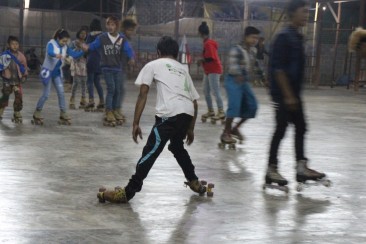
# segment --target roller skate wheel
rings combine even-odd
[[[105,203],[104,194],[104,192],[98,192],[97,195],[97,197],[100,203]]]
[[[221,121],[221,125],[225,125],[225,121],[226,123],[225,119],[222,119]]]
[[[215,125],[216,124],[216,120],[215,119],[211,119],[211,124]]]
[[[214,188],[215,185],[213,183],[209,183],[208,186],[208,188]]]
[[[330,187],[331,185],[331,181],[329,180],[325,180],[323,183],[324,186],[326,187]]]
[[[213,197],[214,193],[212,192],[207,192],[207,196],[209,197]]]
[[[237,149],[236,148],[235,144],[230,144],[229,147],[229,149],[233,150]]]
[[[203,180],[201,180],[201,184],[205,186],[206,184],[207,186],[207,181]]]
[[[298,184],[296,188],[297,191],[300,192],[304,189],[303,188],[302,184]]]
[[[225,148],[225,144],[223,143],[218,143],[218,147],[221,149],[224,149]]]
[[[200,120],[204,123],[208,122],[207,121],[207,119],[203,118]]]

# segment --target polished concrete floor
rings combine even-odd
[[[199,177],[215,184],[214,198],[200,197],[183,186],[184,177],[173,156],[166,150],[161,154],[145,182],[143,189],[126,205],[100,204],[95,196],[100,185],[111,187],[126,184],[134,169],[154,120],[155,89],[151,89],[146,109],[141,122],[144,138],[137,146],[131,139],[131,125],[138,88],[129,81],[124,109],[128,119],[126,124],[121,127],[112,128],[102,126],[102,113],[87,113],[80,110],[69,111],[73,119],[71,127],[57,125],[58,112],[56,94],[53,88],[44,110],[45,126],[33,126],[30,121],[37,100],[41,92],[40,81],[30,80],[24,87],[23,125],[16,125],[11,122],[12,108],[7,109],[0,124],[0,243],[275,243],[366,243],[364,224],[366,220],[365,147],[366,125],[366,93],[363,89],[357,94],[344,88],[309,90],[305,92],[309,129],[307,136],[306,150],[312,167],[327,173],[334,187],[313,186],[298,194],[294,180],[293,129],[289,130],[281,147],[281,161],[280,170],[290,181],[290,191],[288,195],[276,190],[262,190],[269,141],[273,127],[273,114],[265,88],[255,88],[260,104],[257,118],[249,121],[242,129],[247,139],[236,151],[219,149],[217,145],[222,126],[198,122],[195,131],[195,142],[188,149]],[[199,114],[206,112],[203,96],[199,103]],[[198,89],[202,95],[201,83],[197,81]]]

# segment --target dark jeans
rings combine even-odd
[[[288,125],[290,123],[294,124],[295,128],[295,147],[296,161],[306,159],[304,155],[304,136],[306,132],[306,124],[304,116],[303,107],[301,101],[300,102],[299,109],[295,111],[289,111],[283,103],[274,103],[276,119],[276,124],[275,131],[273,135],[271,143],[269,160],[268,164],[276,165],[278,164],[278,160],[277,156],[280,143],[284,136]]]
[[[88,72],[87,77],[87,84],[89,95],[89,99],[94,99],[94,85],[97,90],[100,102],[103,102],[104,104],[104,98],[103,89],[101,85],[100,78],[101,73],[92,72]]]
[[[170,140],[170,144],[168,148],[173,154],[182,169],[185,176],[188,181],[198,179],[195,173],[195,168],[188,153],[184,147],[184,141],[188,129],[192,119],[192,116],[185,114],[180,114],[170,118],[160,118],[156,116],[156,121],[149,136],[146,144],[143,150],[142,155],[137,164],[135,173],[131,178],[125,189],[126,191],[127,199],[130,200],[135,194],[137,192],[141,191],[143,181],[147,176],[151,168],[169,140]]]

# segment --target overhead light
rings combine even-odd
[[[25,7],[24,5],[25,9],[29,9],[30,1],[31,0],[25,0]]]
[[[325,6],[323,6],[322,9],[324,11],[326,11],[327,7]]]

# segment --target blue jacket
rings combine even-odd
[[[277,101],[279,102],[283,100],[283,95],[275,79],[276,71],[280,70],[284,71],[288,78],[290,87],[297,98],[300,98],[304,78],[305,60],[304,44],[303,39],[303,35],[298,32],[294,27],[288,26],[277,35],[272,45],[269,57],[269,74],[270,90],[273,100]]]
[[[62,60],[60,59],[57,63],[54,69],[52,70],[51,77],[54,78],[58,76],[61,76],[61,72]],[[75,51],[68,47],[67,46],[66,54],[76,59],[82,56],[85,53],[82,51]],[[47,45],[46,51],[48,56],[53,57],[55,57],[56,56],[54,48],[54,45],[53,45],[49,42]],[[58,44],[59,52],[57,53],[62,53],[62,48],[58,42],[56,41],[57,46]]]
[[[100,52],[99,50],[95,50],[93,51],[89,50],[87,57],[87,67],[88,73],[101,73],[101,57]],[[86,43],[89,44],[95,41],[96,39],[102,32],[98,31],[94,31],[90,33],[89,34],[86,39]]]
[[[91,51],[100,50],[101,60],[101,66],[102,70],[109,70],[122,71],[123,61],[123,53],[124,51],[129,59],[134,58],[134,54],[133,50],[127,40],[123,34],[119,33],[117,41],[113,44],[110,39],[107,33],[103,33],[96,38],[94,42],[89,45],[89,50]]]

